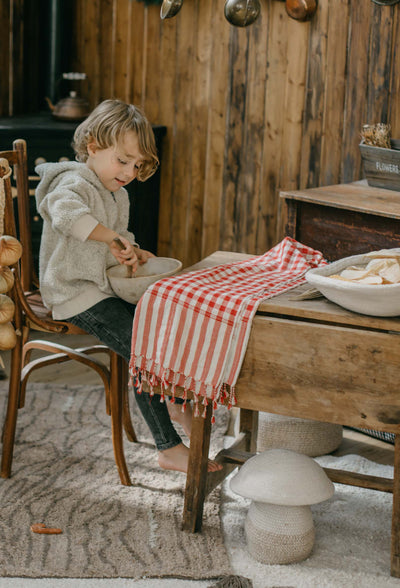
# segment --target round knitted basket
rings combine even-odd
[[[310,554],[314,545],[315,531],[310,506],[283,506],[257,502],[252,502],[245,521],[245,531],[248,551],[255,560],[267,564],[288,564],[298,562],[307,558]]]
[[[343,434],[343,427],[340,425],[292,417],[284,416],[262,412],[259,412],[259,422],[257,444],[257,449],[259,452],[274,448],[287,449],[312,457],[328,454],[338,448],[341,443]]]

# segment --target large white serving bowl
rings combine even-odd
[[[392,284],[370,285],[336,279],[327,276],[338,274],[347,267],[354,265],[364,265],[371,261],[371,257],[361,254],[341,259],[325,266],[309,270],[305,276],[309,284],[318,290],[329,300],[349,310],[366,315],[387,317],[400,315],[400,284]],[[391,251],[400,252],[399,248]]]
[[[107,276],[114,292],[121,298],[130,303],[136,304],[149,286],[157,281],[175,274],[182,268],[182,262],[173,258],[159,257],[149,258],[145,264],[139,265],[137,270],[132,277],[127,277],[128,269],[126,265],[118,265],[110,267],[107,271]]]

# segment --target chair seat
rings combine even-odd
[[[59,324],[67,327],[65,333],[72,334],[87,334],[84,330],[66,321],[56,321],[52,318],[50,310],[44,305],[40,291],[34,291],[25,293],[29,305],[36,317],[50,325]],[[35,330],[47,332],[49,330],[41,327],[32,321],[28,319],[29,327]]]

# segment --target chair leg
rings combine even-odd
[[[125,362],[123,373],[123,380],[122,385],[123,401],[123,405],[122,409],[123,413],[123,423],[126,435],[129,441],[137,443],[138,441],[132,422],[131,417],[129,404],[128,375],[128,367]]]
[[[124,359],[113,351],[110,358],[111,373],[110,392],[111,422],[112,422],[112,436],[115,460],[122,484],[128,486],[132,485],[126,463],[123,448],[123,429],[122,425],[123,407],[123,393],[125,376],[123,371],[126,370],[126,363]]]
[[[21,335],[17,335],[17,342],[11,353],[11,362],[7,410],[4,425],[2,436],[2,452],[1,469],[0,476],[8,479],[11,475],[11,471],[16,427],[19,401],[20,391],[20,379],[22,364],[22,350],[23,344]]]

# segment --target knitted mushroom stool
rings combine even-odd
[[[274,448],[288,449],[312,457],[324,455],[330,453],[339,447],[342,441],[343,433],[343,427],[340,425],[323,422],[268,413],[263,412],[259,412],[257,447],[257,451],[263,451]]]
[[[233,492],[252,500],[245,522],[245,532],[248,551],[257,560],[266,564],[286,564],[305,560],[310,554],[314,545],[315,533],[310,505],[324,501],[334,494],[334,486],[320,466],[310,457],[283,449],[271,449],[255,456],[246,461],[239,471],[232,479],[230,485]]]

